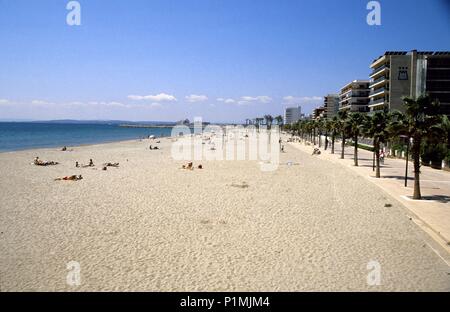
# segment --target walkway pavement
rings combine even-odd
[[[349,146],[345,148],[345,160],[340,159],[341,151],[341,146],[340,142],[336,142],[335,147],[335,154],[331,154],[331,147],[325,152],[323,144],[321,149],[322,153],[319,157],[347,166],[362,176],[364,176],[399,201],[412,212],[411,218],[439,243],[446,250],[450,253],[450,172],[440,170],[436,170],[428,167],[421,167],[421,189],[423,200],[418,201],[411,199],[413,192],[414,178],[412,162],[410,162],[408,170],[408,184],[406,188],[404,185],[405,167],[405,160],[386,158],[384,163],[381,167],[381,178],[377,179],[373,170],[373,154],[367,150],[358,149],[359,168],[354,166],[354,159],[353,152],[354,148]],[[313,149],[313,145],[306,145],[303,143],[289,143],[292,145],[306,152],[311,153]]]

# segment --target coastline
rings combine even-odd
[[[79,148],[88,147],[92,147],[105,145],[119,143],[126,143],[146,140],[150,139],[136,138],[134,139],[130,139],[114,141],[106,141],[95,143],[90,143],[75,145],[68,145],[66,146],[69,150]],[[52,151],[63,152],[60,150],[64,147],[59,145],[52,147],[45,147],[29,148],[17,150],[3,151],[0,150],[0,154],[7,154],[25,152],[40,151],[44,152],[48,152]],[[172,139],[172,136],[163,136],[161,137],[155,137],[155,139]],[[67,151],[65,152],[71,152]]]
[[[171,128],[157,128],[153,127],[147,128],[122,128],[117,125],[103,124],[93,124],[51,123],[43,123],[22,122],[18,123],[0,123],[0,153],[15,151],[22,151],[31,149],[60,148],[64,146],[78,146],[117,142],[121,141],[145,138],[151,135],[158,137],[167,137],[172,135]]]

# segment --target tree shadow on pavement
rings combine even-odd
[[[403,180],[405,179],[405,176],[384,176],[383,174],[382,178],[394,179]],[[407,180],[412,181],[414,180],[414,177],[408,177]]]
[[[431,195],[427,196],[422,196],[422,200],[426,200],[435,201],[442,203],[449,203],[450,201],[450,196],[444,195]]]

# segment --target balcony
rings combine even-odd
[[[348,95],[349,98],[364,98],[368,97],[369,93],[369,89],[367,92],[353,92]]]
[[[389,69],[390,69],[388,65],[382,65],[374,70],[369,77],[372,78],[378,77],[380,75],[385,73],[389,71]]]
[[[372,63],[370,67],[373,68],[379,65],[380,64],[385,63],[387,59],[386,56],[387,55],[384,55],[380,57]]]
[[[385,98],[380,98],[382,99],[375,100],[371,100],[368,105],[370,108],[382,105],[384,105],[386,102]]]
[[[351,109],[351,105],[346,105],[345,106],[341,106],[340,105],[339,110],[344,110]]]
[[[370,82],[369,88],[373,88],[377,86],[380,86],[389,81],[389,77],[387,77],[384,75]]]
[[[382,87],[382,88],[377,89],[372,91],[371,93],[370,91],[369,98],[372,98],[380,95],[384,95],[389,92],[389,88]]]

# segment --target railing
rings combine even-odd
[[[379,88],[371,92],[370,92],[369,96],[370,96],[380,93],[384,92],[389,91],[389,88],[387,88],[381,87],[383,88]]]
[[[375,84],[384,80],[386,80],[389,78],[387,77],[383,76],[378,78],[374,80],[373,79],[370,83],[370,86],[369,87]]]
[[[370,76],[376,75],[378,73],[384,70],[385,69],[389,69],[389,66],[385,65],[382,66],[373,71]]]
[[[369,92],[359,92],[355,93],[350,93],[349,96],[350,98],[361,97],[367,97],[369,94]]]
[[[371,100],[369,103],[369,105],[374,105],[382,103],[386,102],[385,101],[385,99],[383,98],[381,99],[375,100]]]

